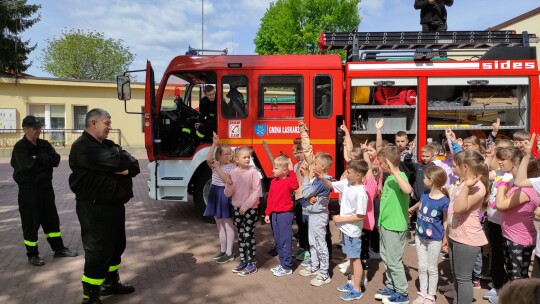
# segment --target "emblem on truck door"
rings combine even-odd
[[[266,133],[266,124],[255,124],[255,132],[257,136],[264,136]]]

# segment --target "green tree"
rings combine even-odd
[[[279,0],[272,2],[261,20],[261,24],[254,40],[256,54],[314,54],[319,53],[318,46],[318,39],[321,32],[350,32],[356,30],[360,22],[360,18],[357,7],[361,0]]]
[[[98,80],[115,80],[116,76],[122,73],[128,69],[134,58],[134,54],[129,51],[129,48],[122,45],[123,41],[105,38],[103,33],[71,29],[62,32],[61,38],[47,39],[48,46],[42,50],[41,67],[43,70],[59,78]]]
[[[0,3],[0,71],[8,71],[16,73],[25,71],[31,66],[31,62],[27,64],[24,63],[28,58],[29,53],[35,49],[37,45],[30,45],[30,40],[22,41],[18,35],[25,30],[33,25],[41,19],[39,13],[36,18],[32,18],[41,7],[40,5],[27,5],[25,0],[2,0]]]

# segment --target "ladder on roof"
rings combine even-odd
[[[431,58],[429,53],[433,54],[439,51],[446,53],[457,53],[461,56],[483,57],[485,53],[494,48],[505,47],[513,47],[530,48],[530,43],[538,43],[536,35],[525,32],[518,34],[514,31],[454,31],[450,32],[333,32],[321,33],[318,43],[320,50],[347,50],[347,61],[387,60],[391,58],[410,57],[414,52],[414,58],[423,60]],[[530,51],[523,50],[527,53],[535,53]]]

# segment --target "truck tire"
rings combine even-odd
[[[198,174],[200,177],[196,179],[193,195],[194,203],[196,208],[205,221],[209,223],[215,223],[214,217],[204,217],[203,215],[206,208],[207,203],[210,191],[212,173],[209,167],[205,166],[206,168],[202,169]]]

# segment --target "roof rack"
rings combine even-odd
[[[333,32],[321,33],[318,43],[320,50],[347,50],[347,61],[387,60],[391,58],[410,57],[412,52],[415,60],[425,60],[431,58],[438,53],[459,53],[458,56],[476,57],[480,58],[492,48],[505,47],[522,47],[529,48],[531,43],[537,43],[539,39],[535,35],[524,32],[518,34],[514,31],[454,31],[450,32],[352,32],[348,33],[342,32]]]

